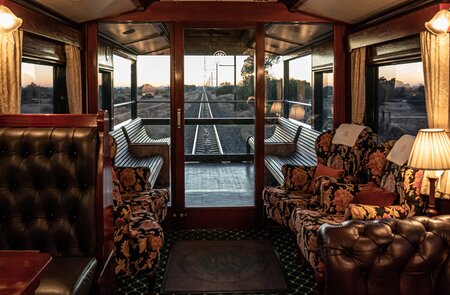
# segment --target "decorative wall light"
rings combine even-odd
[[[431,20],[425,23],[425,28],[426,26],[427,30],[434,34],[440,34],[447,33],[450,26],[450,11],[446,9],[442,10],[441,10],[435,14]]]
[[[20,27],[22,23],[22,19],[15,16],[10,9],[1,4],[0,5],[0,33],[8,33],[13,31]]]
[[[427,176],[430,183],[430,191],[428,207],[426,211],[427,215],[432,216],[436,215],[437,213],[435,209],[435,202],[436,182],[438,179],[440,173],[435,173],[438,171],[446,170],[450,169],[450,139],[443,129],[420,129],[417,135],[412,148],[408,162],[408,167],[425,170],[430,170],[435,172],[434,176]]]

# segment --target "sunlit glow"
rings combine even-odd
[[[450,11],[445,9],[438,12],[430,21],[425,23],[425,27],[431,32],[435,34],[438,34],[447,33],[450,26]]]
[[[21,19],[17,17],[12,13],[10,9],[2,5],[0,5],[0,33],[7,33],[16,30],[22,23],[22,19]]]
[[[114,87],[131,87],[131,61],[128,59],[115,55],[113,55],[114,71]]]
[[[35,64],[27,63],[23,62],[21,71],[22,73],[22,87],[25,87],[33,83],[39,86],[46,87],[53,87],[53,67],[51,66]]]

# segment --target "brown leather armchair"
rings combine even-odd
[[[406,294],[411,295],[418,294],[422,295],[431,294],[450,294],[450,215],[432,218],[419,216],[404,220],[394,219],[383,219],[375,221],[348,221],[338,225],[324,225],[319,229],[318,244],[325,268],[323,286],[324,294],[356,294],[360,295],[373,294]]]

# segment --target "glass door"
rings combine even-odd
[[[255,101],[254,94],[254,51],[249,44],[255,30],[243,29],[184,29],[184,169],[184,195],[185,219],[187,227],[253,227],[255,214],[254,171],[253,150],[246,147],[248,140],[254,136]]]

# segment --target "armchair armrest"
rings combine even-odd
[[[385,218],[389,218],[404,219],[408,217],[410,212],[409,206],[406,204],[401,205],[383,206],[366,205],[358,204],[349,204],[346,210],[345,215],[345,220],[362,220],[366,221],[369,220],[373,220]]]
[[[286,164],[282,166],[282,172],[284,177],[284,181],[282,187],[285,191],[307,191],[310,183],[312,180],[315,172],[316,166],[302,166]]]
[[[135,192],[148,191],[151,187],[151,183],[150,185],[149,179],[151,172],[149,167],[114,167],[114,170],[120,183],[121,192]]]
[[[161,155],[163,158],[163,166],[159,178],[163,185],[170,185],[170,174],[169,170],[170,164],[170,159],[169,155],[170,143],[159,142],[157,143],[129,143],[128,146],[129,152],[134,156],[138,158],[144,158],[153,156],[157,155]]]

